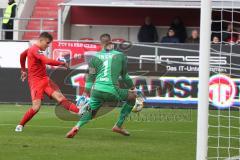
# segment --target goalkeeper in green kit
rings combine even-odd
[[[99,52],[94,55],[89,61],[89,75],[88,75],[85,87],[85,95],[90,95],[90,99],[88,104],[81,108],[82,110],[82,115],[79,122],[67,133],[66,138],[73,138],[77,133],[81,127],[87,123],[96,116],[98,110],[104,103],[109,102],[117,106],[118,102],[125,101],[122,106],[121,112],[119,117],[116,123],[112,129],[113,132],[119,133],[126,136],[130,135],[128,131],[122,128],[125,118],[131,113],[132,109],[135,104],[137,94],[136,93],[134,85],[132,80],[129,76],[127,72],[127,63],[126,56],[121,52],[114,50],[111,42],[111,38],[109,34],[104,34],[100,36],[101,45],[103,49]],[[123,89],[119,88],[118,81],[120,77],[123,82],[128,89]]]

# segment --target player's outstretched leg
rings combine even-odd
[[[66,134],[66,138],[73,138],[78,132],[80,128],[81,127],[87,123],[92,119],[92,111],[88,110],[87,109],[84,113],[83,112],[79,122]]]
[[[51,95],[52,98],[56,100],[59,104],[61,106],[67,110],[73,112],[77,114],[79,114],[80,109],[74,104],[67,99],[60,91],[52,91],[54,90],[50,87],[46,89],[46,92],[50,95]]]
[[[112,129],[113,132],[119,133],[125,136],[129,136],[130,134],[127,130],[123,129],[122,126],[126,118],[130,113],[132,110],[132,108],[134,104],[128,102],[126,103],[122,106],[122,108],[120,114],[120,115],[117,122]]]
[[[77,114],[80,114],[80,109],[74,104],[65,98],[63,98],[59,103],[59,105],[66,109],[67,110],[73,112]]]

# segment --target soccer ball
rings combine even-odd
[[[140,96],[136,98],[136,101],[134,107],[133,106],[132,112],[136,113],[139,112],[143,109],[144,105],[144,98]]]

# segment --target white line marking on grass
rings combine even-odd
[[[179,131],[165,131],[163,130],[159,131],[147,130],[143,130],[129,129],[129,131],[134,132],[141,132],[156,133],[164,133],[179,134],[196,134],[195,132],[191,132]],[[49,125],[51,126],[41,125],[27,125],[27,127],[43,128],[58,128],[71,129],[71,126],[57,126]],[[85,129],[88,130],[86,129],[93,130],[102,130],[111,131],[111,128],[84,128],[85,131]],[[16,126],[16,124],[0,124],[0,126]]]
[[[68,126],[57,126],[49,125],[51,126],[43,125],[27,125],[27,127],[43,128],[66,128],[71,129],[71,125],[70,127]],[[84,128],[84,129],[99,130],[112,130],[109,128],[110,129],[105,128]],[[17,124],[0,124],[0,126],[14,126]],[[145,130],[132,130],[130,131],[142,132]]]
[[[16,112],[17,113],[23,113],[24,111],[24,113],[28,110],[19,110],[15,111],[17,110],[14,110],[10,111],[0,111],[2,113],[3,112],[12,113]],[[47,113],[52,114],[52,112],[46,112],[42,111],[44,112],[41,111],[38,113],[42,114],[40,113],[49,114]]]

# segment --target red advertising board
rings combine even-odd
[[[101,48],[100,44],[93,43],[89,42],[85,42],[67,41],[53,41],[52,46],[52,58],[59,61],[70,62],[70,67],[76,67],[80,64],[84,62],[85,62],[85,55],[90,52],[92,53],[97,52],[101,50]]]

